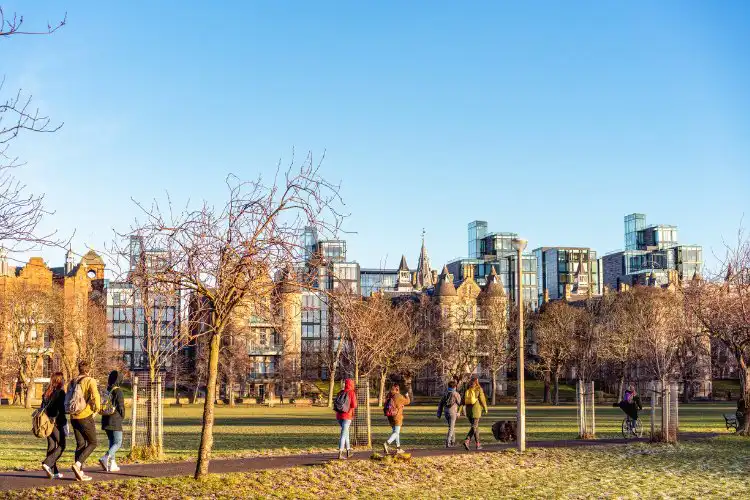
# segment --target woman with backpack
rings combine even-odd
[[[334,409],[336,412],[336,417],[341,429],[339,443],[339,459],[346,459],[352,457],[352,452],[349,435],[349,430],[355,409],[357,408],[357,400],[354,381],[346,378],[343,389],[339,393],[334,401]]]
[[[483,412],[487,413],[488,409],[485,395],[476,375],[472,375],[464,396],[465,413],[469,421],[471,427],[463,444],[465,449],[469,450],[471,439],[474,438],[477,450],[481,450],[482,446],[479,439],[479,422]]]
[[[64,404],[65,399],[64,382],[62,372],[56,372],[50,378],[50,382],[42,397],[42,407],[48,418],[54,425],[51,433],[47,438],[47,451],[45,460],[42,462],[42,466],[49,479],[62,479],[63,475],[59,470],[57,466],[57,462],[64,451],[66,445],[67,423]]]
[[[448,384],[447,392],[442,397],[438,406],[437,417],[440,418],[443,414],[448,425],[448,431],[445,444],[446,448],[455,447],[455,426],[457,419],[460,406],[462,401],[461,396],[456,389],[457,384],[455,380],[451,380]]]
[[[403,424],[403,407],[411,403],[408,393],[400,395],[400,388],[398,384],[394,384],[391,388],[384,404],[384,413],[387,418],[392,428],[392,433],[387,440],[383,444],[383,448],[386,455],[390,453],[389,446],[395,442],[396,446],[396,454],[404,453],[400,444],[400,431]]]
[[[123,422],[125,411],[124,396],[120,386],[122,382],[122,374],[115,370],[109,373],[108,380],[107,390],[109,397],[109,401],[102,404],[102,429],[106,432],[109,443],[109,451],[99,459],[99,462],[105,472],[116,472],[120,470],[115,460],[115,455],[121,446],[123,437]]]

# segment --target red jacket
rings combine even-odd
[[[337,420],[352,420],[354,412],[357,407],[357,399],[355,387],[353,379],[345,379],[344,390],[349,394],[350,404],[350,408],[348,412],[336,412],[336,416]]]

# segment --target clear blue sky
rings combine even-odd
[[[679,225],[681,242],[703,244],[708,257],[750,217],[750,1],[575,2],[221,2],[219,7],[207,2],[0,2],[6,10],[25,14],[29,29],[68,14],[68,25],[51,37],[18,37],[0,42],[0,72],[7,76],[5,92],[20,86],[32,92],[41,109],[66,125],[54,136],[25,136],[12,150],[29,163],[20,174],[33,190],[47,193],[49,207],[57,212],[44,223],[65,233],[77,229],[74,245],[99,247],[111,238],[113,228],[126,229],[137,212],[129,197],[146,201],[168,190],[173,198],[220,201],[225,173],[249,178],[272,173],[278,160],[289,161],[293,147],[298,154],[327,152],[324,176],[339,182],[349,213],[349,256],[365,266],[397,265],[402,252],[414,268],[423,226],[434,267],[467,253],[466,223],[475,219],[488,220],[491,230],[519,232],[530,240],[529,246],[588,245],[602,253],[623,247],[623,215],[635,211],[648,213],[649,222]],[[63,264],[62,252],[45,251],[52,264]]]

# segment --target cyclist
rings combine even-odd
[[[633,422],[638,421],[638,411],[643,409],[642,406],[640,397],[636,392],[634,386],[630,384],[624,394],[619,406]]]

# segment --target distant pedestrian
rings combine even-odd
[[[125,414],[125,404],[124,395],[120,387],[122,383],[122,374],[115,370],[109,373],[108,380],[107,390],[110,400],[109,402],[111,414],[102,414],[102,428],[106,433],[108,438],[109,448],[108,452],[98,460],[103,469],[108,472],[116,472],[120,470],[115,459],[115,455],[121,446],[123,438],[123,422]],[[102,405],[104,408],[104,401]]]
[[[15,385],[14,395],[12,405],[23,405],[24,403],[23,392],[24,394],[24,385],[21,379],[19,377]]]
[[[350,425],[357,405],[357,399],[354,381],[351,379],[346,379],[343,388],[334,400],[334,408],[337,420],[340,426],[339,453],[338,459],[345,459],[352,457],[352,451],[349,434]]]
[[[42,397],[42,406],[47,416],[54,425],[51,433],[47,438],[47,447],[46,458],[42,463],[42,467],[47,475],[51,479],[63,479],[63,474],[58,470],[57,462],[62,455],[66,447],[67,421],[64,405],[65,396],[63,375],[62,372],[56,372],[50,378],[50,382]]]
[[[472,375],[464,395],[463,402],[465,406],[465,413],[470,424],[470,429],[463,444],[466,450],[468,450],[473,437],[477,450],[482,449],[479,434],[479,422],[483,414],[488,412],[486,398],[476,375]]]
[[[400,388],[398,384],[394,384],[391,388],[384,404],[384,413],[387,418],[392,428],[392,433],[383,445],[384,452],[389,455],[390,451],[389,446],[395,443],[396,447],[396,454],[404,453],[401,447],[400,440],[400,433],[403,423],[403,408],[411,402],[408,392],[403,395],[400,394]]]
[[[448,425],[448,431],[445,443],[446,449],[455,446],[455,426],[462,400],[461,396],[456,389],[457,384],[455,380],[451,380],[445,393],[440,400],[437,412],[438,419],[443,415]]]
[[[70,383],[65,399],[66,411],[70,414],[71,422],[74,432],[76,441],[75,462],[72,467],[73,473],[78,481],[90,481],[91,477],[84,473],[83,468],[86,460],[95,449],[97,445],[96,427],[93,416],[100,410],[100,397],[96,382],[90,375],[90,364],[85,361],[79,361],[78,366],[79,376]]]

